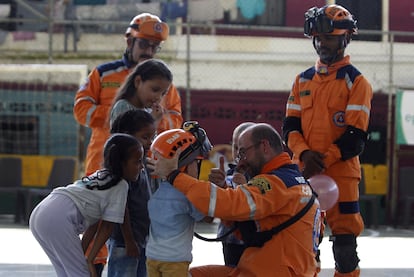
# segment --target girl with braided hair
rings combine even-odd
[[[125,134],[115,134],[106,141],[104,148],[104,161],[103,168],[88,176],[76,181],[72,184],[54,189],[45,199],[36,206],[31,215],[29,223],[32,233],[48,256],[52,263],[58,276],[77,276],[81,277],[97,276],[93,262],[96,254],[111,234],[114,224],[123,222],[128,190],[128,183],[137,179],[143,167],[143,146],[135,137]],[[94,243],[89,254],[85,258],[85,249],[93,237]],[[83,233],[82,242],[78,236]]]

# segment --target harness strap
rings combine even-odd
[[[316,196],[313,192],[312,196],[308,202],[305,207],[304,207],[295,215],[279,225],[269,230],[260,232],[254,232],[256,238],[252,239],[255,240],[250,242],[244,241],[248,246],[252,246],[261,247],[264,243],[272,238],[276,234],[293,224],[306,214],[312,206],[316,197]],[[194,236],[199,239],[205,241],[211,242],[224,241],[227,236],[229,235],[241,226],[242,222],[237,222],[233,227],[224,234],[216,238],[207,238],[202,236],[196,232],[194,232]],[[243,241],[245,239],[243,236]],[[256,237],[262,238],[260,239]],[[243,231],[242,234],[243,235]]]
[[[278,233],[284,229],[288,227],[293,224],[306,214],[313,204],[316,197],[314,193],[313,193],[311,198],[308,202],[305,207],[304,207],[295,215],[279,225],[269,230],[263,232],[263,233],[268,232],[269,232],[273,235],[272,236]]]
[[[224,241],[228,235],[229,236],[232,233],[237,230],[237,226],[233,225],[232,228],[222,235],[215,238],[207,238],[202,236],[196,232],[194,232],[194,236],[199,239],[204,241],[211,242],[215,242]]]
[[[274,235],[287,228],[296,222],[302,217],[306,214],[313,204],[316,197],[313,193],[312,196],[306,205],[296,214],[281,224],[272,228],[272,229],[264,231],[257,231],[255,222],[253,220],[240,222],[237,222],[239,228],[241,232],[243,241],[249,247],[262,247],[267,241],[271,240]]]

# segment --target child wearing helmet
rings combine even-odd
[[[347,9],[338,5],[328,5],[321,8],[311,8],[305,14],[304,35],[313,38],[313,45],[319,57],[315,65],[297,75],[287,102],[286,117],[283,123],[283,131],[284,141],[293,154],[293,159],[301,168],[306,179],[322,173],[334,179],[339,189],[339,198],[333,207],[326,210],[326,221],[332,233],[330,239],[333,243],[333,251],[335,262],[335,276],[359,276],[360,272],[356,240],[363,230],[364,226],[359,207],[359,191],[358,187],[361,176],[359,156],[362,152],[367,138],[367,132],[371,108],[372,88],[368,80],[351,64],[349,55],[345,55],[345,49],[351,41],[351,36],[357,32],[356,21]]]
[[[177,190],[170,184],[164,180],[148,202],[148,208],[150,220],[151,221],[148,241],[146,249],[148,276],[187,276],[189,267],[192,260],[192,241],[195,222],[208,219],[195,208],[183,194]],[[197,122],[185,122],[182,129],[173,129],[158,135],[151,146],[152,153],[158,155],[169,158],[174,156],[177,151],[180,151],[179,163],[179,167],[181,171],[197,178],[198,177],[201,160],[207,157],[212,147],[204,130],[198,126]]]

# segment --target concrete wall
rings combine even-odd
[[[242,91],[288,91],[296,74],[313,65],[317,58],[310,39],[255,37],[218,36],[208,35],[192,35],[190,42],[190,87],[194,89],[218,89]],[[347,49],[347,53],[351,55],[351,60],[358,69],[371,81],[374,91],[388,91],[390,87],[396,86],[403,87],[414,87],[414,78],[412,78],[411,70],[414,63],[414,43],[393,43],[352,41]],[[104,35],[82,34],[78,47],[78,53],[62,54],[63,48],[63,34],[54,34],[53,39],[53,50],[55,54],[60,54],[53,58],[53,63],[74,64],[86,64],[89,69],[100,63],[120,57],[125,47],[125,42],[122,36],[114,35]],[[183,35],[173,35],[163,44],[163,49],[158,57],[165,59],[170,65],[174,74],[174,83],[179,87],[187,87],[187,37]],[[47,54],[48,46],[48,36],[44,33],[36,33],[35,40],[29,41],[14,41],[10,33],[0,46],[0,51],[4,51],[16,53],[33,53],[34,58],[38,53]],[[0,59],[0,63],[47,63],[44,58],[27,59],[15,54],[10,58],[4,56]],[[72,50],[71,41],[69,41],[69,50]]]
[[[192,36],[191,41],[191,88],[245,90],[270,90],[282,91],[289,90],[296,74],[313,65],[317,58],[310,39],[262,38],[234,37]],[[390,44],[379,42],[368,42],[354,41],[347,47],[347,54],[351,54],[351,60],[358,69],[370,80],[375,91],[387,91],[390,85],[409,87],[414,86],[411,70],[414,60],[414,44],[395,43],[392,50]],[[185,74],[185,53],[186,49],[185,40],[179,37],[174,37],[166,43],[166,48],[175,52],[176,54],[172,63],[175,75],[175,80],[179,83],[183,83]],[[394,57],[390,56],[391,51],[394,51]]]

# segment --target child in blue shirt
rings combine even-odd
[[[147,266],[149,277],[162,276],[176,277],[188,276],[188,272],[189,266],[192,260],[192,242],[195,222],[205,219],[207,221],[210,219],[198,211],[183,194],[166,181],[162,181],[158,189],[153,195],[148,204],[148,209],[151,223],[150,228],[149,238],[146,250],[147,258]],[[182,129],[174,129],[164,132],[157,136],[151,147],[152,153],[157,153],[165,157],[171,157],[179,148],[181,152],[179,160],[179,166],[180,170],[194,177],[198,177],[201,160],[208,157],[208,153],[212,147],[203,129],[199,128],[198,123],[194,122],[185,122]]]

